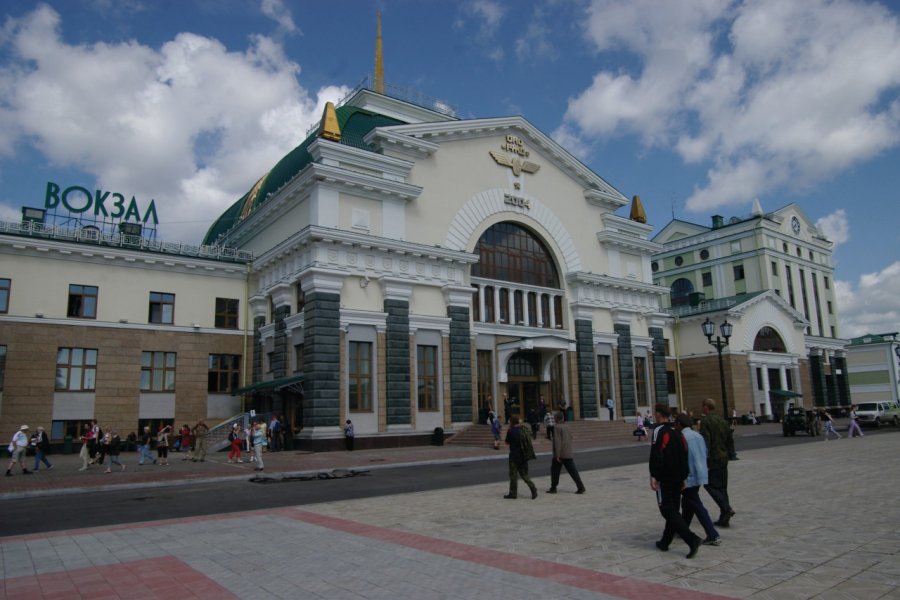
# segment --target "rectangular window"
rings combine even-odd
[[[0,314],[4,314],[8,313],[9,299],[11,283],[11,279],[4,279],[0,278]]]
[[[562,296],[554,296],[554,309],[556,328],[559,329],[563,329]]]
[[[509,323],[509,290],[506,288],[500,288],[499,293],[499,323]]]
[[[763,372],[761,368],[756,368],[756,381],[758,390],[764,390],[763,376]]]
[[[95,391],[97,356],[97,349],[71,348],[58,348],[55,385],[55,389],[59,391]]]
[[[598,367],[598,390],[600,398],[600,405],[604,406],[607,399],[613,398],[612,391],[612,381],[611,356],[605,355],[597,355]]]
[[[172,324],[174,321],[174,313],[175,295],[170,293],[150,292],[149,307],[149,323],[162,324]]]
[[[304,344],[298,344],[294,346],[294,367],[294,373],[299,373],[303,372],[304,366]]]
[[[824,289],[829,290],[830,288],[830,284],[829,277],[827,276],[823,276]]]
[[[712,277],[711,272],[706,272],[702,273],[702,286],[705,287],[711,287],[712,285]]]
[[[437,393],[438,377],[438,346],[424,345],[417,345],[417,382],[418,410],[423,411],[438,411]]]
[[[0,345],[0,391],[2,391],[4,386],[5,372],[5,367],[7,351],[7,347],[4,345]]]
[[[88,318],[96,318],[96,314],[98,293],[98,287],[74,284],[69,284],[69,290],[67,314],[68,317]]]
[[[667,379],[667,394],[673,395],[677,393],[677,389],[675,373],[674,371],[666,371]]]
[[[803,269],[799,269],[799,275],[804,315],[807,321],[810,321],[810,314],[805,275],[805,271]]]
[[[647,388],[646,365],[646,357],[634,357],[635,394],[636,402],[640,405],[647,404]]]
[[[788,299],[791,306],[796,309],[794,288],[793,284],[791,268],[790,266],[786,266],[785,268],[787,284],[788,288]]]
[[[827,301],[827,310],[829,315],[833,315],[833,306],[831,301]]]
[[[744,268],[742,264],[738,264],[733,266],[734,281],[744,280],[745,276],[744,272]]]
[[[493,383],[493,371],[492,352],[489,350],[477,350],[477,382],[478,406],[491,406]]]
[[[176,353],[157,351],[143,351],[141,359],[141,372],[140,387],[141,391],[175,391],[175,383]]]
[[[495,322],[494,299],[494,286],[486,286],[484,289],[484,306],[485,314],[484,318],[485,322],[490,323]]]
[[[240,372],[241,355],[214,354],[210,354],[208,366],[208,392],[213,393],[233,393],[238,389]]]
[[[350,341],[349,345],[348,370],[349,410],[357,412],[369,412],[373,411],[372,402],[372,342],[366,342]]]
[[[821,310],[821,304],[818,283],[817,277],[815,272],[811,273],[813,289],[813,298],[815,306],[817,325],[818,329],[817,330],[818,335],[825,336],[825,332],[823,326],[823,320]]]
[[[771,261],[771,272],[772,276],[777,276],[779,275],[778,270],[778,265],[776,261]]]
[[[226,329],[238,329],[239,299],[216,298],[215,311],[215,327]]]

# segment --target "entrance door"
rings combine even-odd
[[[513,401],[513,409],[512,414],[518,416],[521,422],[524,422],[529,409],[537,410],[540,391],[540,386],[539,382],[521,381],[518,382],[509,382],[507,386],[509,398]]]

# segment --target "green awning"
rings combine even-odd
[[[303,373],[266,381],[257,382],[237,390],[237,394],[244,394],[258,391],[271,390],[276,391],[288,387],[296,388],[296,391],[302,392],[302,387]]]
[[[776,397],[789,398],[801,397],[803,395],[798,393],[791,390],[772,389],[770,392],[771,395]]]

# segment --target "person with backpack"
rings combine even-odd
[[[650,479],[650,487],[656,494],[659,510],[665,521],[665,528],[661,539],[656,542],[656,547],[662,551],[667,552],[676,532],[690,548],[686,558],[690,559],[695,557],[703,540],[691,531],[681,514],[681,494],[689,474],[688,453],[687,443],[682,434],[674,429],[669,421],[669,406],[659,402],[655,406],[655,418],[658,425],[653,431],[649,463]]]
[[[537,488],[528,475],[528,461],[536,458],[530,434],[527,429],[521,427],[517,416],[510,416],[510,427],[506,435],[505,441],[509,448],[509,492],[503,499],[517,499],[517,493],[518,479],[521,478],[531,491],[531,499],[537,498]]]

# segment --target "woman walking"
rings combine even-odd
[[[39,467],[42,462],[46,465],[47,470],[52,469],[53,465],[48,460],[46,456],[50,449],[49,439],[43,427],[39,425],[36,432],[32,438],[32,443],[35,449],[35,459],[33,471],[38,471]]]
[[[267,444],[265,431],[261,429],[259,423],[255,422],[253,425],[252,442],[253,440],[253,449],[257,465],[254,470],[259,471],[264,471],[263,452],[263,447]]]
[[[241,429],[238,423],[234,423],[231,432],[229,432],[230,450],[228,457],[228,463],[243,463],[241,456],[241,450],[243,443],[241,435]]]
[[[82,444],[79,455],[82,461],[82,466],[78,471],[86,471],[91,463],[90,452],[90,448],[94,446],[93,434],[93,428],[89,425],[85,430],[81,438]]]
[[[107,434],[107,441],[106,439],[107,448],[108,464],[105,473],[111,473],[111,468],[113,464],[120,466],[122,471],[126,471],[126,465],[122,464],[119,460],[121,441],[120,437],[116,431],[112,431]]]
[[[829,440],[829,434],[834,434],[838,440],[842,437],[834,428],[833,420],[831,416],[828,412],[823,410],[821,414],[822,416],[822,420],[824,423],[824,440],[827,441]]]
[[[169,466],[168,459],[169,437],[171,431],[171,427],[167,425],[161,427],[157,435],[157,461],[160,466]]]
[[[863,437],[864,435],[859,425],[857,409],[856,405],[851,405],[850,418],[848,432],[847,437],[852,439],[856,433],[859,437]],[[35,466],[35,471],[37,468]]]

